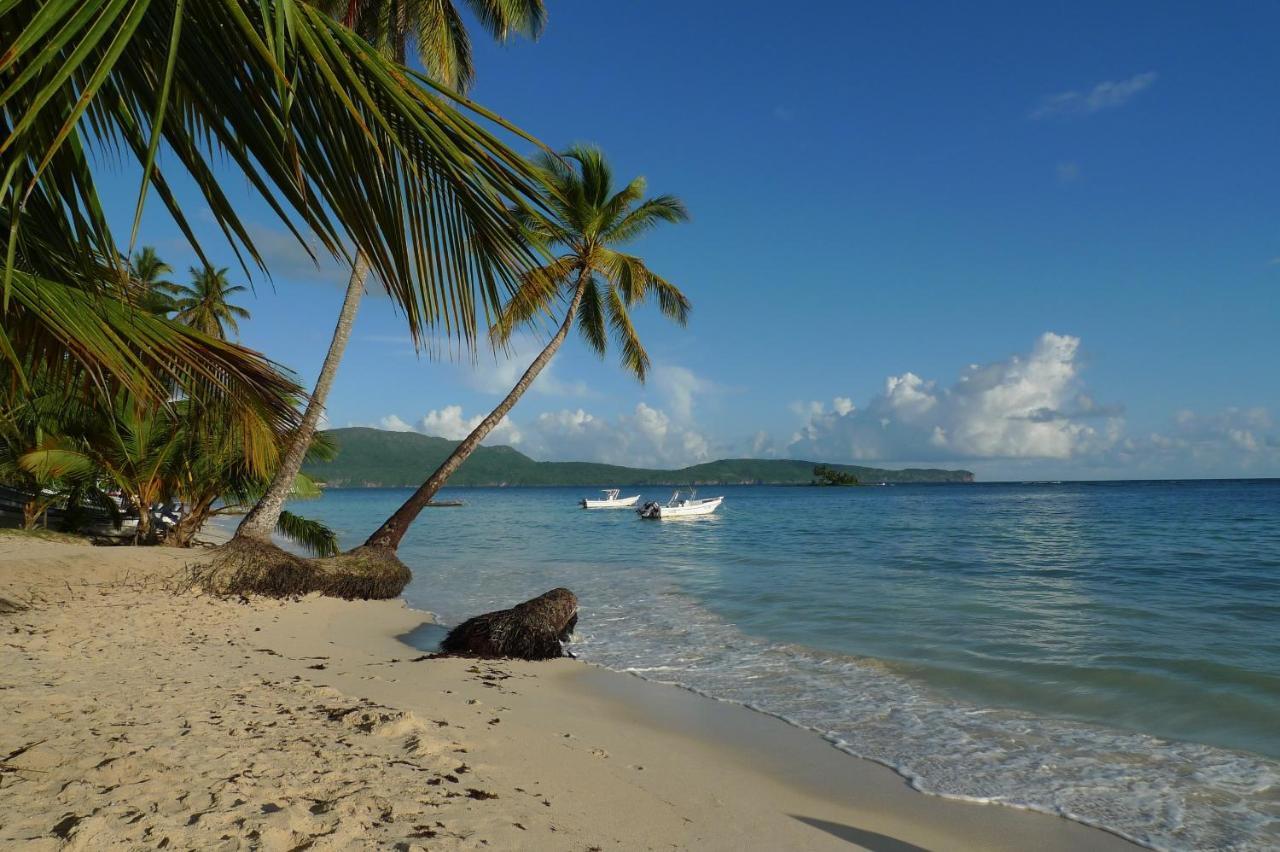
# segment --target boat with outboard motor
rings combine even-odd
[[[689,498],[681,498],[681,492],[677,490],[665,505],[654,501],[648,502],[637,511],[641,518],[662,519],[707,515],[716,511],[724,500],[724,496],[700,499],[696,497],[696,490],[691,489]]]

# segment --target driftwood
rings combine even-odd
[[[517,658],[529,660],[544,660],[563,656],[562,642],[567,641],[577,623],[577,598],[569,589],[558,588],[509,609],[486,613],[467,620],[450,631],[440,646],[443,653],[484,658]]]

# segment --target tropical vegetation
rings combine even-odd
[[[228,279],[228,271],[225,267],[217,269],[207,266],[202,268],[191,267],[190,271],[192,278],[190,285],[176,285],[173,290],[173,308],[175,319],[198,330],[207,336],[224,340],[228,338],[228,329],[237,337],[239,331],[238,320],[251,318],[247,309],[231,303],[230,299],[247,289],[244,285],[232,285]]]
[[[6,427],[21,419],[22,400],[46,386],[62,388],[80,405],[97,408],[112,426],[80,437],[104,443],[78,447],[99,471],[130,484],[140,500],[166,490],[152,473],[165,465],[181,406],[227,421],[256,477],[279,469],[281,436],[298,435],[300,390],[266,358],[174,318],[146,305],[157,275],[123,261],[100,201],[93,151],[108,151],[137,168],[139,188],[129,246],[135,242],[144,202],[154,195],[177,224],[205,267],[212,265],[170,183],[177,176],[190,185],[246,268],[266,269],[255,239],[222,188],[226,171],[235,172],[306,250],[364,262],[403,311],[415,340],[435,329],[469,344],[536,258],[512,221],[508,209],[541,201],[533,171],[494,132],[516,129],[422,74],[397,64],[340,23],[300,0],[87,0],[74,4],[11,0],[0,9],[0,154],[0,226],[7,243],[0,287],[0,383]],[[13,463],[31,477],[83,477],[84,464],[66,446],[41,445],[48,453]],[[164,458],[129,458],[144,449]]]
[[[16,405],[6,407],[0,426],[0,478],[26,491],[22,514],[22,528],[32,529],[51,508],[60,508],[64,529],[96,528],[98,535],[111,535],[107,520],[118,529],[127,516],[133,519],[132,541],[189,546],[204,523],[215,515],[239,511],[261,492],[279,454],[279,445],[293,436],[286,434],[268,436],[269,447],[245,445],[263,440],[261,432],[238,432],[224,400],[213,409],[187,398],[166,406],[154,406],[121,390],[105,405],[87,404],[58,385],[40,381],[39,390]],[[277,530],[321,556],[335,551],[335,535],[322,525],[294,515]],[[298,478],[295,497],[318,496],[319,491],[307,477]],[[175,522],[164,523],[159,507],[182,506]],[[332,457],[329,444],[321,442],[312,454],[315,459]]]
[[[409,575],[394,551],[415,515],[525,392],[574,328],[601,357],[613,340],[625,369],[643,381],[650,362],[630,315],[646,299],[675,321],[685,323],[690,303],[676,286],[655,273],[625,245],[661,223],[685,221],[687,212],[674,196],[647,197],[642,177],[619,188],[601,151],[580,145],[558,156],[509,123],[461,96],[475,77],[469,37],[453,0],[85,0],[75,3],[0,1],[0,231],[7,235],[0,279],[0,479],[24,489],[23,523],[31,524],[51,506],[138,514],[136,541],[189,545],[200,524],[216,513],[251,509],[205,578],[209,590],[284,594],[315,589],[346,596],[398,595]],[[432,339],[508,348],[515,332],[549,318],[557,328],[515,387],[364,546],[336,556],[332,533],[284,509],[287,498],[316,492],[301,466],[329,451],[315,432],[368,281],[380,283],[402,314],[415,346]],[[306,252],[350,266],[348,288],[316,386],[309,396],[270,358],[232,342],[249,313],[239,302],[252,275],[271,272],[254,235],[223,188],[234,174]],[[190,284],[177,284],[152,247],[136,248],[145,204],[152,199],[163,207],[197,256]],[[540,35],[546,16],[543,0],[466,0],[481,28],[497,40]],[[99,152],[131,169],[139,187],[127,240],[118,240],[105,215],[98,182]],[[215,264],[174,189],[188,185],[240,264],[238,272]],[[293,535],[326,559],[305,561],[269,544],[275,531]],[[178,523],[159,528],[151,508],[176,501],[186,510]],[[536,145],[544,153],[530,160],[510,149],[502,134]]]
[[[859,480],[856,474],[820,463],[814,467],[812,472],[814,478],[812,484],[824,486],[855,486],[859,484]]]
[[[164,277],[173,271],[172,267],[160,259],[154,247],[146,245],[127,260],[127,272],[136,288],[137,306],[151,313],[163,316],[171,313],[176,309],[175,296],[178,291],[178,286]]]
[[[586,344],[603,358],[611,336],[618,347],[623,368],[643,383],[650,360],[630,318],[630,310],[652,296],[663,314],[682,325],[686,323],[691,303],[676,286],[652,271],[639,256],[622,251],[621,247],[660,224],[685,222],[689,216],[679,199],[668,194],[645,198],[646,180],[640,176],[618,189],[608,162],[599,148],[578,144],[561,155],[543,153],[534,162],[545,187],[545,210],[524,209],[513,211],[529,240],[556,253],[550,262],[522,275],[520,286],[502,310],[490,334],[497,346],[508,344],[514,332],[563,306],[558,329],[498,406],[471,431],[407,501],[370,536],[364,547],[395,551],[408,528],[452,474],[506,416],[555,355],[575,325]]]
[[[451,0],[423,3],[406,0],[327,0],[316,5],[363,36],[384,55],[403,63],[411,42],[416,45],[428,74],[442,86],[464,90],[475,74],[471,64],[469,38]],[[281,555],[269,549],[269,537],[276,526],[320,419],[348,342],[371,269],[370,258],[358,248],[330,344],[292,446],[288,448],[278,472],[263,495],[242,520],[223,559],[232,570],[241,571],[243,561],[261,561],[265,553],[279,561]],[[499,42],[518,32],[536,38],[546,17],[542,0],[467,0],[480,21]],[[469,342],[472,328],[462,329]]]

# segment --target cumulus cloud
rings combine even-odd
[[[702,396],[719,391],[716,385],[683,366],[658,363],[650,372],[650,385],[662,402],[655,406],[642,401],[632,409],[609,417],[595,414],[580,406],[524,417],[517,408],[518,421],[505,417],[483,443],[512,445],[538,460],[577,460],[646,467],[680,467],[712,459],[712,444],[696,423],[696,408]],[[467,415],[460,404],[433,409],[413,424],[394,413],[381,418],[375,426],[392,431],[413,431],[460,441],[478,425],[488,411]],[[478,389],[506,393],[525,366],[512,358],[476,370],[470,384]],[[543,395],[589,395],[586,388],[552,379],[542,390]],[[548,377],[549,368],[540,375],[540,381]]]
[[[1036,120],[1059,118],[1081,117],[1122,106],[1155,83],[1158,76],[1155,72],[1145,72],[1120,81],[1102,81],[1087,91],[1067,91],[1043,97],[1039,103],[1030,113],[1031,118]]]
[[[1118,409],[1098,405],[1082,389],[1079,339],[1072,336],[1045,332],[1029,353],[986,365],[969,365],[952,386],[942,387],[911,372],[887,378],[883,392],[858,409],[849,398],[837,397],[830,411],[821,402],[801,406],[808,418],[787,449],[791,455],[835,460],[904,461],[1035,458],[1040,459],[1066,459],[1083,452],[1095,452],[1117,442],[1122,425]]]
[[[1274,475],[1280,468],[1280,424],[1265,407],[1239,408],[1232,407],[1219,412],[1205,414],[1187,410],[1179,411],[1165,429],[1122,439],[1110,455],[1117,464],[1160,473],[1223,475],[1230,473],[1249,475]]]
[[[524,427],[522,450],[539,459],[571,459],[643,467],[679,467],[711,460],[711,444],[705,435],[660,410],[641,402],[630,412],[611,417],[598,417],[581,408],[543,413]]]
[[[467,417],[460,405],[449,405],[437,410],[431,410],[415,423],[409,423],[396,414],[387,415],[373,425],[384,430],[402,432],[418,432],[427,435],[455,440],[460,440],[468,435],[489,412],[478,413]],[[482,443],[491,445],[504,444],[519,444],[522,438],[520,431],[508,417],[504,417]]]
[[[398,416],[393,414],[381,419],[379,423],[380,428],[390,431],[405,432],[415,431],[414,427],[404,421]]]

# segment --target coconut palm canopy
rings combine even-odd
[[[176,308],[174,297],[178,290],[178,286],[164,277],[173,271],[172,267],[160,259],[153,246],[145,246],[130,257],[127,263],[128,274],[140,290],[137,301],[140,306],[152,313],[163,315],[173,312]]]
[[[335,18],[348,24],[371,43],[403,63],[410,43],[415,45],[422,64],[435,79],[445,86],[464,92],[469,88],[475,76],[470,39],[457,5],[450,0],[320,0],[316,5]],[[542,0],[466,0],[466,5],[484,30],[500,43],[515,35],[537,38],[545,25],[546,13]]]
[[[664,222],[683,222],[689,217],[680,199],[666,194],[645,199],[646,181],[638,177],[616,192],[611,169],[601,150],[591,146],[574,146],[562,158],[548,153],[537,162],[547,188],[547,214],[529,210],[516,211],[516,216],[532,240],[564,251],[554,261],[527,273],[491,331],[495,344],[504,345],[516,328],[543,315],[554,316],[557,299],[568,301],[555,333],[501,402],[457,445],[424,483],[367,540],[363,548],[394,552],[415,519],[454,472],[519,401],[554,356],[575,324],[588,345],[603,357],[611,335],[619,346],[623,367],[643,382],[650,359],[630,319],[630,309],[654,295],[663,314],[684,325],[691,303],[676,286],[650,270],[640,257],[621,251],[619,247]]]
[[[340,24],[300,0],[84,0],[76,3],[0,0],[0,154],[0,226],[6,235],[0,355],[18,375],[67,351],[100,381],[122,381],[156,399],[168,395],[175,362],[203,381],[222,382],[248,397],[266,380],[267,362],[247,352],[165,324],[129,323],[100,297],[120,298],[127,285],[89,163],[94,151],[129,156],[141,170],[137,212],[153,192],[203,258],[203,250],[158,161],[163,147],[166,167],[189,175],[220,229],[246,265],[264,265],[256,245],[215,176],[213,157],[228,161],[303,245],[313,236],[324,251],[349,259],[353,246],[365,254],[377,276],[403,311],[415,340],[434,327],[467,342],[534,258],[511,223],[507,205],[531,203],[534,175],[500,140],[488,113],[390,60]]]
[[[212,338],[227,339],[227,329],[238,336],[238,320],[250,318],[250,313],[247,309],[230,303],[229,298],[248,289],[242,285],[234,285],[229,281],[227,268],[206,267],[202,269],[192,267],[190,271],[192,278],[190,285],[176,285],[174,306],[177,320],[193,327]]]
[[[549,190],[546,197],[548,212],[523,208],[515,213],[528,234],[538,242],[564,250],[555,260],[522,277],[521,286],[503,311],[492,331],[495,341],[505,343],[517,328],[551,311],[556,298],[571,299],[581,283],[582,295],[576,318],[580,335],[595,352],[604,356],[611,335],[619,347],[623,367],[643,381],[651,361],[631,322],[629,310],[653,295],[662,313],[681,324],[686,323],[691,303],[676,286],[650,270],[641,258],[618,248],[664,222],[685,222],[689,216],[681,200],[668,194],[645,199],[646,181],[640,176],[615,192],[612,171],[602,152],[597,147],[580,145],[572,147],[562,156],[542,154],[535,161]]]

